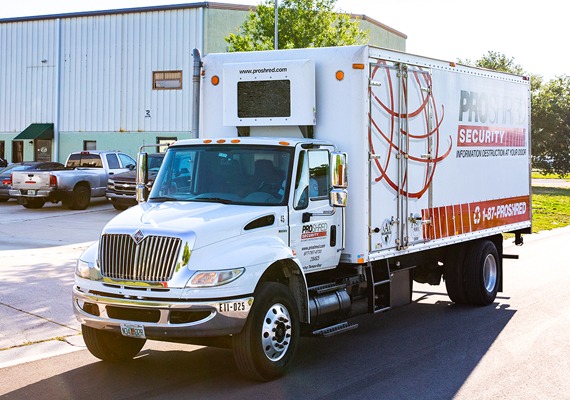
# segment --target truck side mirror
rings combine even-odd
[[[333,152],[330,155],[331,177],[331,188],[329,200],[331,206],[336,207],[345,207],[347,204],[348,194],[347,190],[348,185],[347,166],[347,153]]]
[[[345,189],[348,187],[347,169],[347,154],[339,152],[333,152],[330,154],[331,176],[331,186],[336,189],[340,188]]]
[[[330,192],[330,205],[334,207],[346,207],[347,203],[348,195],[348,193],[346,189],[336,189],[332,188]]]
[[[148,153],[144,152],[139,152],[137,155],[137,166],[136,173],[137,171],[136,184],[136,198],[138,203],[146,202],[148,195],[148,189],[146,188],[146,184],[148,181]]]

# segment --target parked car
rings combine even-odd
[[[116,210],[124,210],[129,207],[137,204],[136,195],[136,171],[133,170],[113,175],[108,179],[106,192],[106,196]],[[148,180],[147,184],[151,184],[154,180],[159,170],[164,158],[164,153],[148,154]]]
[[[28,161],[24,162],[13,163],[0,170],[0,202],[5,202],[12,198],[9,193],[11,186],[11,176],[12,172],[16,171],[37,170],[35,171],[56,170],[61,170],[65,168],[63,164],[56,162]]]

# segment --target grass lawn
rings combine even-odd
[[[534,179],[562,179],[566,181],[570,181],[570,176],[566,176],[565,178],[560,178],[560,176],[556,174],[548,174],[544,175],[538,171],[532,171],[531,174],[531,178]]]
[[[533,187],[533,195],[532,199],[533,207],[533,232],[553,229],[570,225],[570,189],[566,188]]]

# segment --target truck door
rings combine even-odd
[[[422,226],[429,220],[422,212],[431,206],[432,188],[432,180],[437,154],[443,146],[439,143],[438,119],[442,117],[437,113],[432,94],[431,70],[411,65],[383,60],[378,60],[370,64],[370,99],[369,127],[370,165],[370,194],[371,198],[370,223],[370,247],[371,251],[389,248],[404,249],[411,245],[424,242]]]
[[[303,265],[305,272],[311,272],[334,267],[338,264],[342,242],[342,210],[335,210],[329,203],[330,181],[330,169],[329,160],[330,152],[334,149],[321,146],[320,148],[297,150],[297,162],[294,169],[293,182],[289,204],[290,208],[289,220],[290,224],[290,245]]]

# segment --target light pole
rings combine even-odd
[[[278,0],[275,0],[275,21],[274,40],[274,47],[276,51],[278,48]]]

